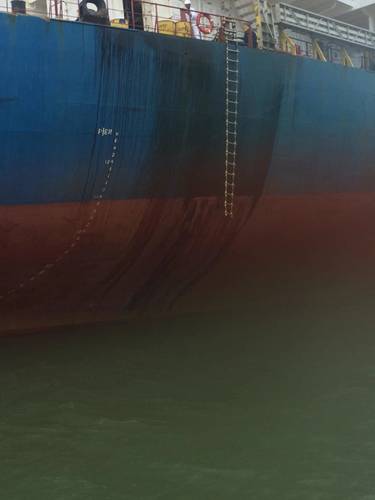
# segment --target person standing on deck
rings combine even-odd
[[[244,45],[251,48],[257,48],[258,46],[257,35],[250,25],[246,25],[244,29],[244,35],[243,42],[244,40]]]
[[[197,16],[197,12],[193,9],[191,7],[191,0],[185,0],[184,4],[186,9],[185,12],[187,21],[190,22],[191,28],[191,36],[198,39],[201,38],[199,29],[196,22]]]

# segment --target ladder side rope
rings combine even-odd
[[[239,50],[238,43],[234,39],[234,32],[228,30],[226,33],[226,48],[225,52],[226,58],[226,75],[225,98],[225,165],[224,188],[224,210],[225,216],[233,218],[237,159],[236,160],[237,150],[237,135],[238,113],[239,83]]]

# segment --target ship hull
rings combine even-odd
[[[0,212],[0,226],[7,235],[7,246],[0,250],[0,261],[8,264],[2,268],[1,281],[4,289],[0,304],[3,331],[7,333],[70,324],[124,320],[145,315],[159,315],[206,311],[242,312],[284,303],[286,296],[291,304],[315,304],[330,299],[335,306],[353,307],[371,294],[371,287],[375,281],[374,258],[375,237],[370,214],[375,212],[375,198],[371,195],[336,194],[286,197],[263,197],[254,211],[251,198],[243,197],[237,200],[239,214],[234,222],[224,217],[221,203],[215,198],[115,201],[105,202],[94,223],[82,234],[78,229],[85,227],[95,205],[65,204],[2,208]]]
[[[0,15],[0,50],[3,77],[0,81],[0,289],[1,333],[38,330],[54,326],[127,319],[146,315],[173,314],[190,311],[238,311],[264,307],[268,314],[281,302],[287,308],[337,298],[339,306],[353,306],[368,298],[375,283],[375,179],[374,74],[291,56],[240,48],[238,138],[234,218],[224,216],[225,102],[225,53],[223,44],[58,21],[49,22],[24,16]]]

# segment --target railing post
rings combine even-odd
[[[247,44],[249,48],[254,48],[253,39],[253,31],[251,25],[251,23],[248,23],[248,35]]]
[[[132,28],[135,29],[135,23],[134,6],[134,0],[131,0],[131,10],[132,24]]]

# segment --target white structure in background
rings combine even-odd
[[[78,17],[79,0],[26,0],[26,9],[28,14],[30,14],[41,17],[56,17],[65,20],[75,21]],[[124,18],[123,9],[123,4],[122,0],[105,0],[108,7],[109,15],[110,19],[120,18]],[[0,11],[6,11],[11,12],[11,0],[0,0]]]
[[[288,0],[284,3],[294,6],[364,28],[369,30],[375,32],[375,1],[367,0]],[[257,0],[192,0],[192,6],[194,10],[198,11],[215,13],[219,15],[225,15],[247,19],[249,17]],[[37,15],[53,15],[57,7],[65,19],[74,19],[77,15],[77,10],[78,0],[26,0],[26,4],[28,12],[32,12]],[[122,0],[107,0],[111,18],[120,18],[123,8],[123,4]],[[184,0],[164,0],[159,3],[175,8],[184,8]],[[11,0],[0,0],[0,11],[11,11]],[[162,17],[171,18],[175,16],[166,11],[162,13]],[[270,4],[277,3],[277,0],[268,0]],[[158,2],[155,0],[147,0],[154,4]],[[55,9],[55,1],[58,4]]]
[[[331,17],[344,22],[362,27],[371,31],[375,32],[375,2],[367,0],[288,0],[286,3],[305,9],[309,11],[318,13],[324,16]]]
[[[299,54],[328,60],[334,63],[343,64],[355,67],[374,70],[375,66],[375,2],[366,0],[288,0],[286,5],[280,2],[279,6],[280,18],[280,29],[294,42]]]

